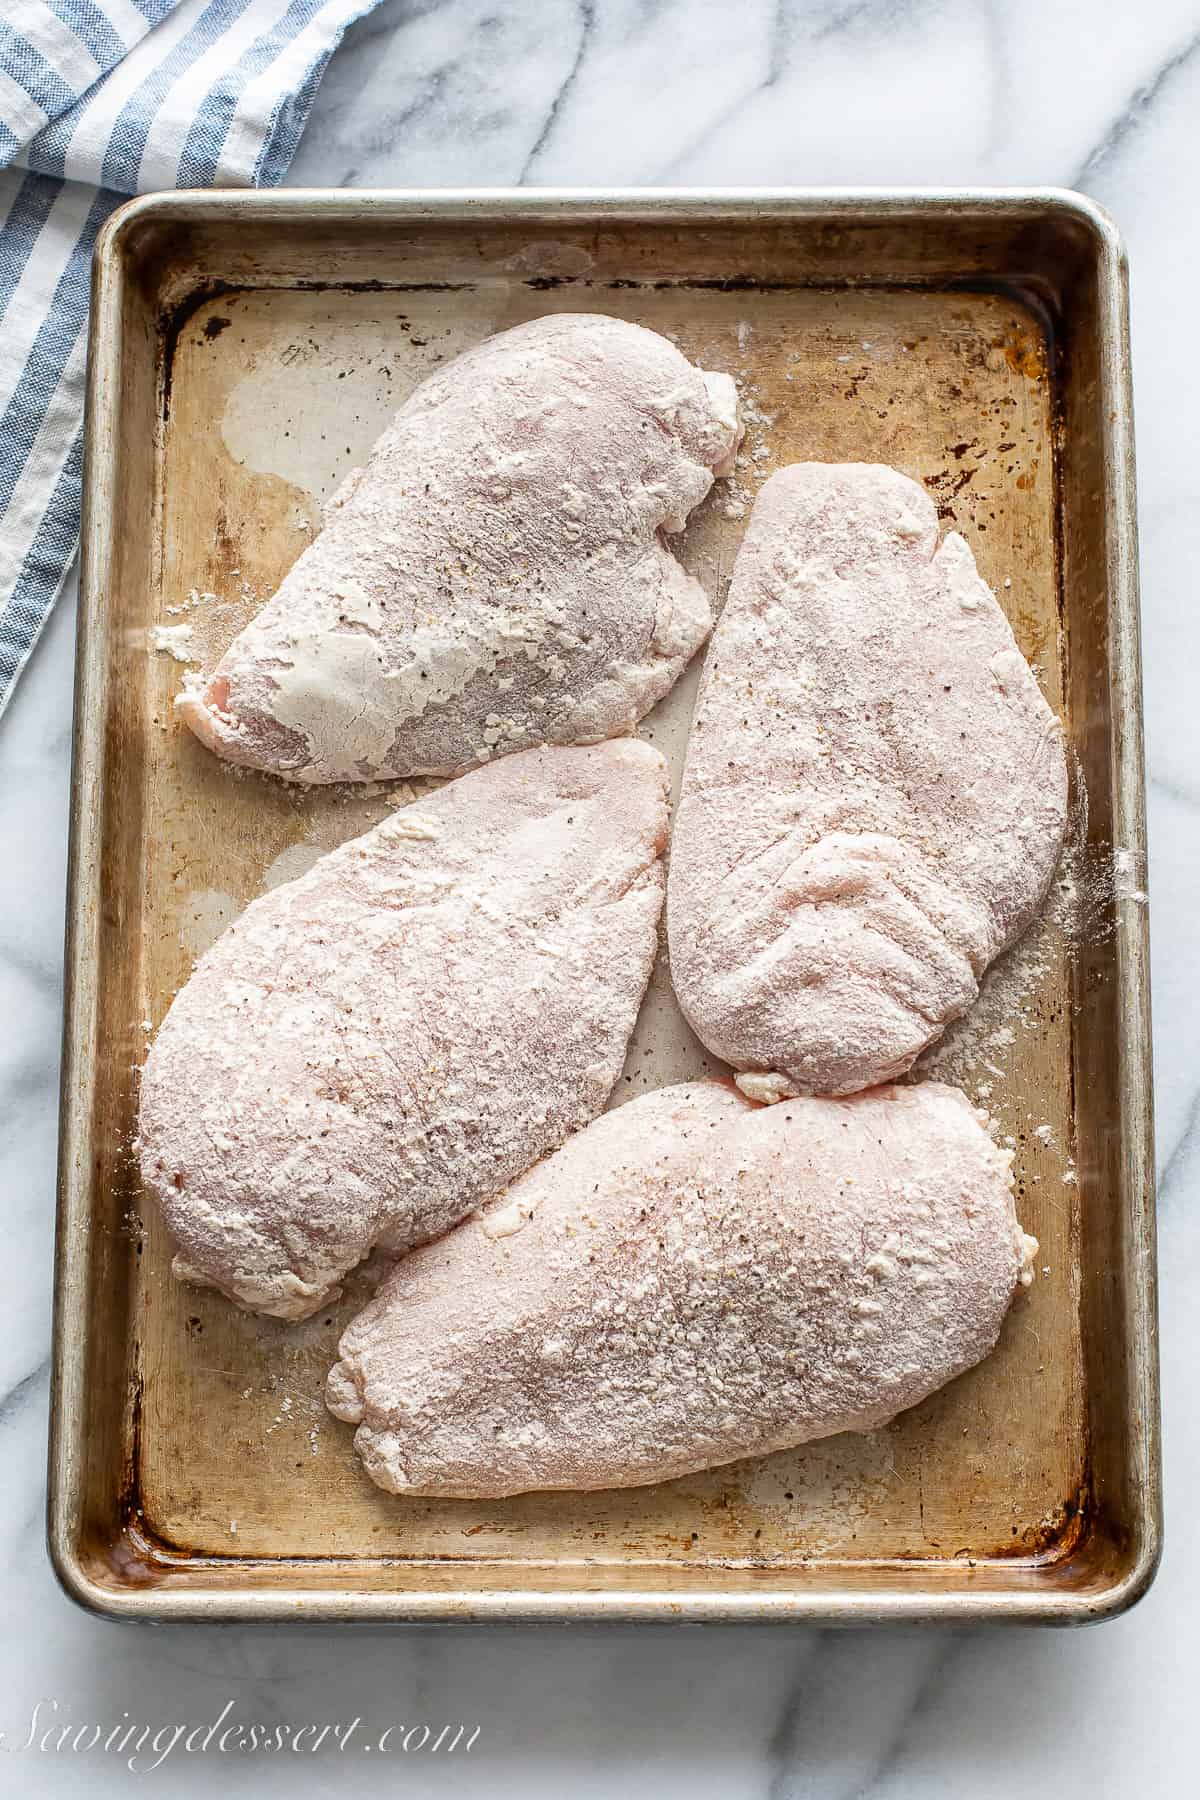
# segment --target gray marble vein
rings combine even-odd
[[[806,1800],[818,1794],[825,1800],[855,1800],[861,1795],[882,1790],[903,1764],[906,1745],[928,1707],[936,1704],[955,1639],[951,1633],[900,1630],[863,1641],[859,1633],[821,1633],[814,1653],[801,1669],[772,1736],[769,1800]],[[809,1752],[814,1742],[821,1745],[820,1769],[814,1768]]]
[[[1097,144],[1084,157],[1067,185],[1084,190],[1090,189],[1101,178],[1106,164],[1119,153],[1128,140],[1149,119],[1158,100],[1175,80],[1188,71],[1200,54],[1200,29],[1189,36],[1153,73],[1133,94],[1128,104],[1110,124]]]
[[[1195,1095],[1184,1122],[1182,1131],[1166,1156],[1160,1159],[1158,1193],[1160,1220],[1164,1218],[1176,1195],[1177,1187],[1190,1196],[1194,1194],[1194,1162],[1197,1150],[1200,1146],[1200,1089]]]
[[[578,0],[578,39],[574,56],[563,80],[551,103],[541,130],[522,168],[520,178],[522,185],[535,179],[539,159],[550,140],[561,112],[568,102],[572,90],[579,78],[589,46],[593,40],[596,26],[596,10],[592,0]]]
[[[5,1427],[35,1398],[44,1398],[43,1390],[47,1388],[50,1364],[49,1357],[45,1356],[37,1365],[13,1384],[0,1393],[0,1430]]]

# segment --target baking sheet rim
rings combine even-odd
[[[84,1406],[89,1344],[87,1241],[90,1225],[88,1152],[97,1020],[96,964],[108,579],[111,568],[111,458],[121,377],[122,242],[142,218],[228,218],[244,214],[288,220],[441,219],[584,220],[605,217],[658,219],[938,217],[1039,210],[1076,219],[1095,244],[1100,311],[1100,395],[1111,497],[1107,526],[1109,678],[1114,720],[1113,832],[1145,867],[1145,804],[1126,262],[1118,231],[1109,216],[1086,197],[1059,188],[856,189],[309,190],[172,192],[135,198],[112,215],[97,240],[93,270],[68,884],[65,1000],[49,1447],[48,1536],[51,1561],[66,1593],[93,1611],[121,1618],[461,1620],[783,1620],[833,1624],[916,1619],[1078,1623],[1115,1615],[1137,1602],[1152,1580],[1162,1550],[1147,922],[1144,903],[1117,897],[1126,914],[1117,937],[1117,997],[1122,1063],[1121,1121],[1129,1243],[1131,1393],[1130,1480],[1138,1536],[1122,1578],[1101,1591],[932,1591],[899,1581],[867,1591],[823,1587],[759,1593],[571,1590],[416,1593],[397,1590],[254,1588],[249,1562],[245,1589],[107,1588],[86,1572],[78,1547],[83,1524]]]

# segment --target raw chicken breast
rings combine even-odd
[[[730,376],[700,371],[653,331],[609,317],[566,313],[541,319],[490,338],[422,382],[329,507],[325,527],[203,685],[184,691],[177,703],[188,724],[219,756],[303,783],[457,772],[500,753],[543,743],[590,743],[625,733],[667,692],[711,628],[707,594],[666,549],[663,533],[678,532],[717,474],[730,472],[737,437],[736,392]]]
[[[601,1110],[617,1077],[655,954],[667,823],[665,763],[657,751],[634,739],[591,748],[534,750],[472,774],[407,807],[323,858],[304,877],[257,898],[202,959],[168,1011],[143,1071],[140,1123],[141,1167],[180,1249],[175,1273],[218,1288],[246,1308],[286,1318],[304,1317],[336,1295],[339,1278],[376,1246],[397,1254],[449,1227]]]
[[[396,1493],[490,1498],[531,1489],[608,1487],[653,1482],[847,1430],[875,1429],[989,1353],[1018,1284],[1028,1281],[1035,1243],[1019,1230],[1011,1196],[1010,1153],[997,1149],[963,1093],[937,1084],[881,1090],[845,1101],[798,1099],[759,1109],[724,1084],[707,1082],[660,1089],[601,1117],[460,1229],[406,1259],[343,1337],[326,1396],[334,1414],[359,1426],[354,1443],[372,1480]]]
[[[1063,845],[1067,813],[1067,775],[1062,733],[964,539],[952,532],[939,544],[935,506],[918,484],[886,466],[806,464],[775,473],[758,497],[704,672],[692,729],[672,849],[668,912],[672,978],[683,1012],[708,1048],[745,1074],[746,1091],[765,1098],[789,1092],[847,1093],[899,1075],[975,999],[984,969],[1027,925],[1045,896]]]

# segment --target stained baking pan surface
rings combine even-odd
[[[60,1577],[86,1605],[135,1617],[877,1619],[922,1617],[1086,1620],[1120,1610],[1145,1589],[1158,1554],[1159,1504],[1143,813],[1131,431],[1124,264],[1114,229],[1087,201],[1061,193],[410,194],[296,193],[149,196],[113,217],[96,252],[80,631],[51,1459],[50,1542]],[[396,789],[297,790],[220,765],[171,717],[183,656],[209,663],[278,583],[318,524],[320,505],[421,376],[492,331],[560,309],[609,312],[668,333],[693,360],[737,376],[748,430],[739,471],[693,515],[682,554],[719,603],[761,479],[794,459],[885,461],[919,479],[970,544],[1069,735],[1073,765],[1072,839],[1044,918],[987,979],[980,1003],[922,1065],[978,1095],[1015,1146],[1020,1218],[1041,1241],[1038,1281],[1011,1312],[993,1357],[886,1428],[647,1489],[473,1502],[398,1499],[373,1488],[320,1398],[337,1339],[363,1291],[298,1327],[254,1317],[169,1277],[170,1249],[131,1156],[138,1068],[153,1031],[196,956],[252,897],[382,816]],[[658,969],[615,1101],[708,1068]],[[643,726],[680,768],[697,669]]]

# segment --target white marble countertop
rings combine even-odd
[[[13,1274],[0,1350],[0,1591],[8,1624],[0,1640],[0,1751],[13,1754],[11,1791],[56,1794],[85,1779],[104,1795],[137,1780],[119,1756],[24,1749],[39,1701],[38,1736],[50,1724],[206,1722],[232,1701],[240,1717],[277,1722],[459,1720],[482,1726],[474,1750],[452,1761],[411,1754],[383,1776],[361,1747],[258,1757],[255,1794],[404,1784],[407,1793],[556,1795],[978,1797],[1030,1793],[1182,1796],[1195,1791],[1193,1686],[1200,1674],[1200,1548],[1194,1523],[1200,1435],[1186,1399],[1188,1357],[1200,1352],[1200,1322],[1186,1297],[1200,1268],[1200,1070],[1195,1023],[1200,966],[1200,711],[1193,692],[1200,661],[1200,362],[1191,351],[1200,269],[1200,15],[1196,0],[1149,0],[1130,8],[1076,0],[549,0],[389,0],[349,36],[326,80],[291,178],[310,185],[1044,183],[1081,187],[1111,210],[1126,234],[1132,263],[1151,829],[1167,1522],[1167,1553],[1155,1588],[1130,1616],[1087,1632],[888,1630],[842,1635],[802,1629],[375,1630],[118,1627],[85,1616],[59,1594],[43,1552],[44,1458],[73,621],[62,604],[0,729],[0,1197]],[[200,1793],[244,1774],[244,1759],[175,1748],[151,1775],[163,1791]]]

